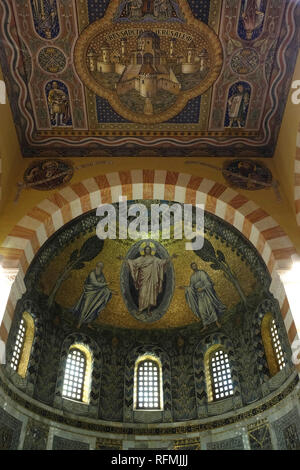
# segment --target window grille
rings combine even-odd
[[[228,355],[224,350],[218,350],[211,355],[211,362],[210,366],[211,378],[213,401],[224,399],[229,397],[233,395],[233,385],[229,360]]]
[[[23,318],[22,317],[19,327],[16,340],[12,357],[11,362],[11,368],[16,371],[18,370],[19,365],[22,351],[24,346],[26,329],[26,324]]]
[[[138,364],[137,371],[137,392],[136,409],[160,409],[160,369],[159,364],[155,361],[147,359],[142,361]]]
[[[66,363],[62,395],[65,398],[71,399],[77,401],[83,401],[84,388],[85,384],[86,366],[86,358],[84,353],[80,350],[76,348],[73,348],[69,351]]]
[[[274,318],[271,323],[271,333],[273,346],[276,356],[278,363],[279,369],[282,370],[285,366],[285,361],[283,352],[276,324]]]

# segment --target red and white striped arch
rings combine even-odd
[[[8,273],[17,270],[18,274],[12,288],[0,329],[0,339],[6,342],[13,318],[15,305],[25,289],[23,281],[25,273],[38,250],[51,235],[70,220],[96,207],[101,203],[109,203],[118,202],[121,195],[126,196],[128,200],[137,199],[160,199],[192,204],[204,204],[207,211],[216,215],[233,225],[251,241],[263,258],[272,276],[271,290],[279,301],[291,344],[297,337],[297,333],[284,288],[277,273],[277,269],[288,269],[291,264],[291,257],[295,252],[293,245],[276,221],[254,203],[226,186],[207,179],[187,174],[161,170],[131,170],[99,175],[69,186],[56,192],[33,208],[21,219],[4,241],[0,251],[4,258],[2,265]]]
[[[295,162],[295,205],[297,221],[297,222],[300,227],[300,125],[299,128],[297,135],[296,155]]]

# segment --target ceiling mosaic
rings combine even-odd
[[[18,134],[24,156],[130,156],[135,155],[272,157],[275,147],[297,54],[296,35],[299,4],[291,0],[196,0],[20,0],[16,2],[2,0],[0,7],[1,25],[0,31],[2,44],[0,58]]]
[[[205,213],[205,245],[200,251],[187,251],[185,245],[186,239],[135,240],[129,239],[112,239],[100,240],[95,233],[99,219],[93,211],[72,221],[56,233],[39,251],[27,272],[25,281],[28,293],[33,292],[40,298],[39,303],[46,303],[49,311],[57,312],[57,308],[61,309],[61,314],[65,320],[75,327],[104,325],[114,327],[141,329],[172,328],[198,324],[204,328],[214,325],[218,327],[232,317],[240,306],[250,305],[268,290],[270,281],[265,265],[255,250],[243,236],[225,222],[210,214]],[[148,207],[152,201],[141,201]]]

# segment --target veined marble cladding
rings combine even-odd
[[[53,445],[52,450],[89,450],[89,444],[84,442],[72,440],[58,436],[55,435],[53,439]]]
[[[244,450],[244,447],[243,440],[242,436],[238,436],[231,438],[227,439],[216,442],[207,443],[206,448],[207,446],[207,450]]]
[[[201,443],[200,438],[191,438],[189,439],[183,439],[176,441],[175,441],[173,449],[176,450],[184,451],[185,450],[201,450]]]
[[[264,425],[259,425],[256,427],[249,429],[248,434],[249,441],[251,450],[272,450],[273,448],[272,443],[271,436],[268,424],[262,424]]]
[[[98,438],[96,441],[96,450],[121,450],[122,448],[122,442],[121,440],[102,438]]]
[[[17,419],[9,414],[4,410],[0,408],[0,450],[16,450],[18,447],[21,431],[22,426],[22,422]]]
[[[47,442],[49,431],[49,427],[46,425],[35,420],[29,419],[27,424],[24,443],[22,448],[25,450],[45,450],[47,446]]]
[[[300,450],[300,418],[298,408],[295,407],[287,414],[271,424],[276,434],[278,445],[278,449],[283,450]]]

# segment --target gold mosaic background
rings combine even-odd
[[[100,324],[121,327],[141,329],[148,329],[182,327],[199,321],[187,305],[185,299],[185,292],[177,287],[184,285],[188,286],[192,272],[190,265],[192,261],[196,261],[200,270],[204,269],[209,275],[214,283],[215,290],[222,301],[228,308],[234,307],[240,301],[240,297],[231,283],[224,278],[222,271],[214,271],[209,264],[204,262],[191,251],[185,251],[185,240],[164,240],[160,243],[166,248],[170,255],[176,253],[179,257],[172,260],[175,272],[175,288],[173,298],[165,315],[157,322],[149,324],[138,321],[127,311],[120,289],[120,272],[122,263],[116,256],[125,256],[128,251],[135,241],[131,240],[105,240],[102,252],[92,261],[86,264],[84,269],[72,271],[69,277],[62,285],[55,300],[65,308],[71,308],[78,300],[82,292],[84,282],[90,271],[94,269],[97,262],[102,261],[104,265],[103,272],[112,290],[117,291],[119,295],[113,295],[111,300],[96,320]],[[249,268],[232,250],[213,237],[207,236],[216,250],[222,250],[227,261],[237,277],[244,292],[247,296],[255,289],[256,281]],[[41,277],[40,287],[48,295],[68,260],[71,253],[76,249],[80,249],[85,240],[95,233],[87,233],[64,249],[49,265],[47,269]]]

